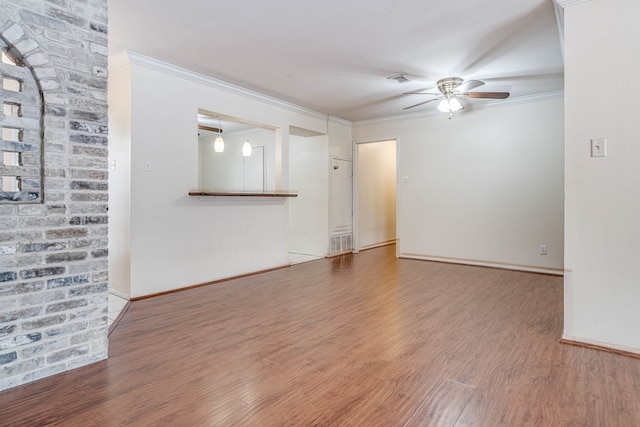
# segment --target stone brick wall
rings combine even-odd
[[[0,202],[0,391],[67,370],[107,358],[107,221],[108,183],[107,132],[107,0],[0,0],[0,46],[23,62],[37,86],[42,104],[36,141],[28,141],[41,149],[41,174],[31,179],[33,193],[39,183],[43,191],[36,197],[18,197],[14,200],[6,195]],[[19,167],[7,168],[17,175],[24,172]],[[4,124],[10,122],[4,111],[1,115]]]

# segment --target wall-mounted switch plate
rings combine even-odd
[[[606,138],[593,138],[595,139],[591,139],[591,157],[605,157],[606,155]]]
[[[144,171],[147,172],[151,172],[152,168],[151,167],[151,161],[149,160],[145,160],[144,163]]]

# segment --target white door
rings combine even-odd
[[[332,157],[331,174],[331,234],[352,231],[352,162],[351,160]]]

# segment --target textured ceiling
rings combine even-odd
[[[434,88],[437,79],[452,76],[486,81],[481,91],[510,91],[513,98],[563,90],[563,67],[559,35],[552,0],[329,0],[319,1],[281,0],[246,0],[224,1],[196,0],[108,0],[110,54],[129,50],[213,77],[323,113],[354,121],[432,110],[435,102],[405,112],[401,109],[425,99],[418,95],[402,95],[403,92]],[[405,71],[410,82],[400,84],[386,77]],[[484,102],[480,100],[465,100],[469,104]]]

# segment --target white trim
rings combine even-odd
[[[478,266],[528,272],[549,274],[552,275],[563,276],[565,270],[561,269],[524,265],[477,260],[452,258],[446,257],[433,256],[410,253],[400,253],[399,258],[417,259],[422,260],[457,264]]]
[[[286,109],[324,120],[328,118],[334,121],[344,120],[336,117],[332,117],[304,107],[288,102],[248,89],[214,78],[165,62],[130,51],[125,51],[110,57],[110,66],[115,68],[129,63],[143,67],[194,82],[195,83],[223,90],[246,98],[263,102],[278,107]]]
[[[368,245],[358,249],[362,251],[366,250],[381,247],[390,245],[395,244],[397,239],[392,239],[387,241],[379,243]]]
[[[564,10],[560,4],[555,0],[553,3],[556,20],[557,25],[561,50],[561,54],[564,65],[565,57],[565,45],[564,40],[565,42],[564,32],[565,34],[564,27]]]
[[[362,250],[370,249],[375,247],[395,244],[397,240],[399,224],[398,220],[399,216],[399,168],[399,153],[398,136],[394,136],[387,138],[377,138],[374,140],[369,139],[360,141],[354,140],[352,142],[353,147],[352,180],[352,202],[353,252],[358,253]],[[358,146],[368,144],[380,143],[383,142],[395,142],[396,177],[395,181],[396,191],[395,203],[396,219],[396,238],[380,243],[361,247],[359,236],[359,217],[360,213],[359,198],[359,181],[358,177],[359,171],[359,157]],[[396,256],[398,256],[398,247],[396,247]]]
[[[341,124],[348,126],[352,126],[353,122],[350,121],[339,117],[329,115],[327,117],[329,121]]]
[[[578,343],[582,343],[587,345],[591,345],[603,348],[608,348],[613,350],[617,350],[629,353],[640,354],[640,348],[637,348],[622,346],[600,341],[587,339],[570,335],[563,334],[562,339],[573,342]]]
[[[397,134],[396,135],[385,137],[377,137],[374,139],[370,139],[354,140],[353,143],[357,145],[358,144],[366,144],[382,142],[393,141],[397,141],[399,137]]]
[[[124,299],[129,300],[130,298],[129,294],[122,292],[112,288],[108,288],[108,293],[110,293]]]
[[[335,116],[325,114],[285,101],[211,77],[159,60],[130,51],[124,51],[109,57],[109,69],[112,70],[127,64],[132,64],[158,71],[194,82],[219,89],[251,99],[260,101],[274,106],[283,108],[317,118],[350,126],[388,121],[400,119],[406,119],[442,115],[437,109],[406,114],[401,114],[373,119],[368,119],[354,122]],[[565,95],[563,90],[538,94],[528,95],[500,100],[490,101],[474,104],[473,109],[478,110],[488,107],[507,105],[550,99]],[[582,3],[590,0],[574,0],[572,4]],[[563,0],[555,0],[560,2]]]
[[[576,5],[590,1],[591,0],[555,0],[555,2],[563,8],[564,8]]]
[[[502,100],[489,101],[473,105],[473,111],[481,110],[485,108],[497,107],[511,105],[555,99],[564,96],[564,90],[558,90],[549,92],[510,98]],[[398,120],[421,118],[433,116],[441,116],[444,114],[436,109],[432,109],[427,111],[383,117],[374,119],[369,119],[353,122],[353,126],[379,123]],[[466,114],[464,113],[455,113],[458,114]]]

